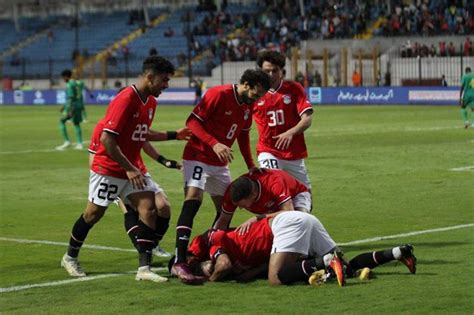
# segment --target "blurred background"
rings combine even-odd
[[[112,89],[127,85],[139,74],[143,60],[149,55],[158,54],[170,59],[178,70],[170,86],[179,88],[200,86],[205,87],[237,81],[245,68],[254,68],[257,54],[262,49],[279,50],[287,56],[286,77],[301,82],[305,87],[386,86],[425,86],[458,85],[464,68],[473,64],[474,2],[466,0],[372,0],[367,1],[327,0],[295,0],[235,1],[228,0],[172,1],[134,0],[130,1],[86,0],[20,0],[16,1],[0,0],[0,75],[3,90],[20,89],[56,89],[61,87],[60,72],[69,67],[93,89]]]

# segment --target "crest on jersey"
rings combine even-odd
[[[288,104],[287,105],[291,103],[291,96],[289,95],[285,95],[284,94],[283,99],[284,104]]]
[[[148,113],[149,115],[149,119],[151,120],[153,116],[153,109],[149,109]]]
[[[249,117],[250,111],[248,108],[246,111],[245,109],[244,116],[244,120],[247,120]]]
[[[263,106],[265,104],[265,100],[261,100],[257,102],[257,106]]]

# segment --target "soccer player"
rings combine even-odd
[[[85,107],[84,98],[84,90],[88,93],[91,98],[95,96],[94,95],[86,86],[83,80],[77,79],[75,79],[76,92],[77,94],[78,100],[77,102],[82,114],[83,122],[87,122],[87,115]]]
[[[471,71],[471,67],[466,67],[465,74],[462,78],[460,95],[460,99],[461,111],[464,122],[464,127],[469,129],[469,126],[474,127],[474,75]],[[467,106],[469,106],[471,110],[471,123],[468,118],[468,113]]]
[[[56,148],[58,150],[63,150],[71,146],[71,144],[67,130],[66,126],[66,122],[70,119],[73,123],[76,136],[76,142],[75,149],[82,150],[83,148],[82,132],[80,124],[82,121],[82,110],[79,103],[79,97],[76,86],[76,82],[72,78],[72,71],[67,69],[62,72],[61,75],[63,79],[66,83],[66,104],[59,110],[62,114],[59,125],[61,133],[64,139],[64,143]]]
[[[155,203],[157,211],[157,219],[156,226],[163,229],[157,232],[155,240],[156,246],[153,250],[153,254],[160,257],[171,257],[171,254],[162,249],[159,245],[159,243],[168,229],[171,213],[169,200],[161,187],[156,182],[152,183],[156,186],[155,199]],[[129,205],[127,205],[119,198],[117,198],[117,203],[124,214],[124,223],[125,229],[134,246],[138,249],[137,245],[139,217],[137,211]],[[191,134],[190,130],[186,127],[173,131],[163,132],[150,130],[146,137],[149,140],[159,141],[172,140],[188,140]],[[161,154],[147,141],[144,144],[143,149],[146,154],[154,160],[162,164],[166,167],[181,170],[182,165],[176,161],[167,159]],[[92,167],[94,157],[100,145],[100,139],[104,126],[103,119],[98,122],[93,131],[89,147],[89,166]],[[146,169],[141,158],[137,161],[139,169]]]
[[[297,210],[306,212],[310,212],[311,206],[311,197],[308,190],[305,185],[284,171],[280,170],[265,170],[261,172],[249,173],[243,175],[232,182],[226,190],[222,204],[220,215],[214,226],[217,229],[227,229],[237,207],[243,208],[257,215],[252,217],[238,227],[237,231],[244,234],[248,231],[250,226],[256,222],[266,217],[274,217],[281,211],[288,211]]]
[[[261,167],[284,170],[304,184],[311,190],[310,181],[304,160],[308,155],[304,136],[304,132],[311,126],[313,109],[302,86],[294,81],[283,80],[283,73],[285,65],[285,56],[275,51],[265,51],[258,56],[257,65],[271,77],[271,89],[254,105],[253,117],[257,127],[259,136],[257,146],[258,161]]]
[[[348,262],[340,258],[341,252],[320,221],[310,214],[299,211],[284,211],[273,217],[268,217],[256,223],[250,227],[249,232],[243,235],[234,230],[219,231],[211,231],[207,234],[196,237],[191,244],[189,252],[196,259],[189,259],[195,264],[205,259],[207,251],[212,263],[204,263],[200,265],[206,268],[202,273],[208,276],[210,281],[218,281],[231,272],[238,275],[240,279],[248,280],[257,275],[268,268],[268,280],[271,285],[288,284],[300,281],[307,281],[315,271],[329,271],[336,276],[340,286],[344,285],[346,276],[353,277],[356,271],[366,268],[374,268],[389,261],[398,260],[405,264],[412,274],[416,273],[416,258],[413,253],[413,246],[408,244],[380,251],[369,252],[358,255]]]
[[[114,98],[107,109],[103,122],[104,126],[100,139],[101,143],[93,159],[89,181],[89,196],[86,209],[73,226],[67,252],[61,260],[61,264],[71,276],[80,277],[86,276],[78,261],[78,255],[90,229],[102,218],[108,206],[119,196],[133,207],[138,210],[139,218],[137,243],[139,254],[139,267],[135,279],[159,282],[168,280],[152,272],[150,268],[152,256],[152,250],[155,245],[155,234],[164,228],[156,225],[157,219],[155,201],[155,193],[157,189],[143,165],[139,165],[141,149],[146,141],[150,126],[153,120],[157,103],[156,99],[168,86],[170,76],[174,74],[174,67],[171,62],[159,56],[145,58],[142,74],[137,84],[126,88]]]
[[[264,95],[270,86],[270,77],[262,71],[249,69],[244,72],[240,79],[239,84],[231,84],[214,87],[208,90],[201,101],[193,110],[186,123],[193,134],[186,146],[183,153],[183,164],[185,188],[185,200],[177,223],[176,252],[176,259],[171,272],[185,283],[195,283],[196,279],[192,274],[185,262],[186,258],[186,252],[192,230],[193,220],[202,202],[204,190],[210,194],[216,209],[216,219],[219,214],[224,193],[231,180],[228,165],[233,159],[231,146],[237,138],[241,153],[249,170],[258,171],[251,155],[249,133],[252,121],[252,111],[251,104]]]

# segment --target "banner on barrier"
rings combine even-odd
[[[0,92],[0,105],[61,105],[66,103],[66,94],[64,90],[34,90],[30,91],[16,90],[14,91],[4,91]],[[175,88],[164,91],[158,98],[159,105],[193,105],[195,102],[195,92],[193,89],[181,88]],[[114,98],[117,92],[116,90],[94,90],[92,98],[88,93],[84,93],[84,99],[86,104],[99,104],[108,105]]]
[[[336,104],[372,104],[376,105],[393,104],[398,104],[402,105],[415,104],[452,105],[458,104],[460,95],[460,87],[388,87],[332,88],[309,87],[307,90],[309,100],[313,105]]]

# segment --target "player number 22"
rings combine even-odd
[[[132,134],[132,140],[135,141],[146,141],[146,135],[148,132],[148,125],[146,124],[137,124],[134,131]]]
[[[283,110],[279,109],[280,110],[266,112],[268,113],[266,114],[271,117],[269,117],[270,120],[268,124],[271,127],[278,125],[282,125],[285,123],[284,118],[284,114]]]

